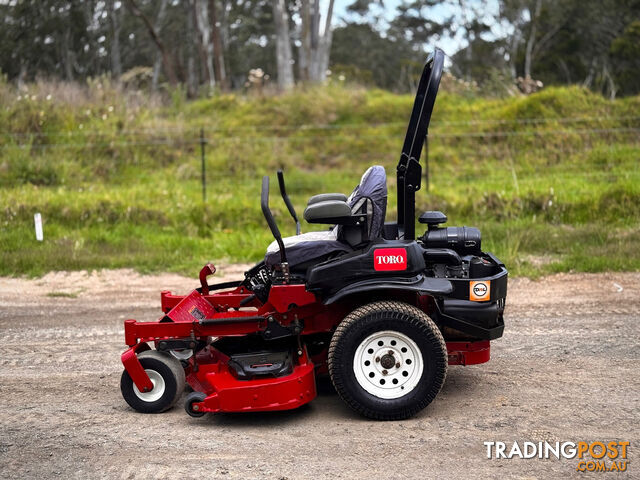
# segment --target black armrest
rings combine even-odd
[[[350,208],[345,201],[337,200],[327,200],[308,205],[304,212],[304,217],[307,222],[312,223],[328,224],[351,225],[355,225],[363,221],[363,215],[357,215],[353,216]]]
[[[347,196],[341,193],[326,193],[322,194],[315,195],[310,198],[308,202],[308,206],[317,203],[331,200],[335,200],[345,202],[347,201]]]

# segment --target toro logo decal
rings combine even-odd
[[[406,249],[402,248],[384,248],[374,250],[374,269],[377,271],[399,271],[407,269],[407,256]]]
[[[475,301],[486,301],[490,299],[490,281],[470,281],[470,300]]]

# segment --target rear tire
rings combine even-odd
[[[172,407],[184,391],[185,385],[185,372],[179,360],[167,353],[154,350],[147,350],[138,355],[139,360],[154,385],[153,389],[148,392],[142,392],[136,387],[127,371],[123,371],[121,379],[121,393],[126,402],[137,411],[144,413],[159,413],[167,410]]]
[[[367,417],[380,420],[398,420],[408,418],[416,414],[433,401],[444,383],[447,367],[447,349],[440,330],[426,314],[415,306],[395,301],[382,301],[365,305],[356,309],[339,324],[331,340],[328,357],[329,372],[335,389],[344,401],[357,412]]]

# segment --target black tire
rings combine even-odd
[[[164,383],[164,390],[159,398],[151,397],[148,401],[138,396],[137,391],[130,376],[125,369],[121,377],[121,393],[126,402],[134,409],[142,413],[159,413],[165,411],[173,406],[183,392],[185,387],[185,373],[180,361],[167,353],[154,350],[148,350],[138,354],[138,359],[145,370],[151,370],[159,374]]]
[[[355,411],[369,418],[380,420],[398,420],[408,418],[416,414],[432,402],[440,390],[445,380],[448,361],[446,345],[438,327],[424,312],[414,306],[399,301],[381,301],[359,307],[347,316],[338,326],[331,340],[328,356],[328,366],[331,379],[336,390],[342,399]],[[381,398],[366,391],[357,380],[354,370],[354,357],[359,346],[370,336],[383,331],[398,332],[413,341],[419,350],[423,361],[422,373],[414,387],[408,393],[396,398]]]
[[[206,398],[206,394],[202,392],[197,392],[193,391],[186,398],[184,406],[187,413],[191,416],[196,418],[201,417],[206,413],[202,411],[195,411],[193,408],[193,404],[198,402],[202,402]]]

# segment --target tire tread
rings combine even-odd
[[[332,337],[328,353],[328,365],[330,377],[337,392],[346,404],[361,415],[378,420],[399,420],[408,418],[415,415],[433,401],[443,385],[445,380],[448,362],[446,344],[440,330],[427,314],[415,306],[399,301],[388,301],[384,300],[370,303],[357,308],[344,318],[337,327]],[[383,413],[364,406],[351,396],[344,387],[345,379],[341,371],[335,364],[334,358],[344,355],[342,338],[349,330],[362,326],[373,316],[383,315],[388,317],[390,313],[396,316],[401,315],[405,320],[422,331],[430,341],[437,341],[443,354],[438,358],[435,367],[436,376],[434,386],[422,400],[412,407],[398,413]]]

